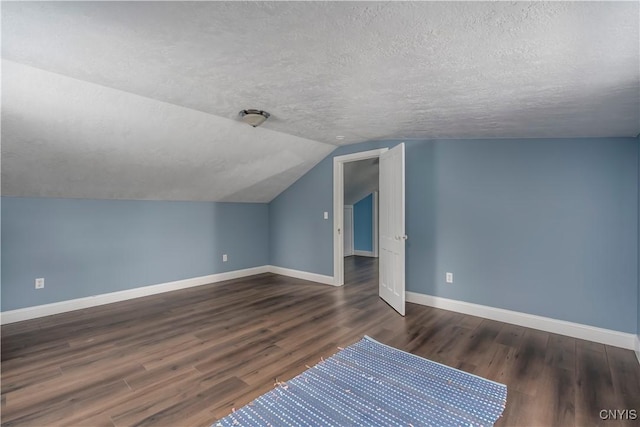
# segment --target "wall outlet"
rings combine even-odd
[[[453,273],[449,272],[446,272],[445,279],[447,284],[453,284]]]
[[[222,260],[223,262],[227,262],[228,261],[228,257],[227,254],[223,254],[222,256]]]
[[[36,278],[35,281],[35,289],[43,289],[44,287],[44,283],[45,279],[43,278]]]

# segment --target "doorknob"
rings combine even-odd
[[[339,227],[337,230],[338,234],[340,234],[341,230]]]
[[[401,239],[403,240],[407,240],[408,238],[408,237],[405,233],[402,237],[401,235]]]

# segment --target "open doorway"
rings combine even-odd
[[[379,296],[401,315],[405,315],[405,243],[408,237],[405,233],[405,144],[401,143],[390,150],[386,148],[334,157],[333,201],[334,211],[334,285],[341,286],[345,284],[344,247],[345,166],[352,162],[371,159],[379,159],[379,218],[377,222],[379,226],[377,240],[379,247]]]
[[[388,151],[388,148],[367,151],[334,157],[334,228],[334,285],[339,286],[344,285],[344,253],[345,255],[344,238],[345,176],[345,168],[352,171],[361,169],[366,171],[367,179],[361,179],[368,182],[372,176],[379,179],[379,172],[373,168],[374,163],[378,160],[381,154]],[[367,188],[367,185],[354,185],[354,192],[349,196],[351,201],[359,196],[366,197],[367,194],[358,193],[357,187]],[[364,163],[358,165],[350,166],[348,165],[364,161]],[[352,173],[350,181],[354,181]],[[373,186],[374,190],[380,186]],[[363,192],[368,191],[364,189]]]
[[[366,277],[374,280],[368,280],[377,286],[378,264],[376,259],[378,255],[378,202],[379,180],[379,157],[353,161],[344,164],[344,214],[343,218],[344,230],[343,235],[344,251],[343,255],[344,265],[345,285]]]

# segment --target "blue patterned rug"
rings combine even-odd
[[[369,337],[364,337],[361,341],[340,351],[328,359],[322,361],[286,383],[279,383],[276,388],[215,423],[212,427],[241,426],[416,426],[492,426],[501,415],[505,407],[507,392],[506,386],[405,352],[378,342]]]

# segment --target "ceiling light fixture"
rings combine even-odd
[[[344,140],[345,137],[341,135],[339,135],[335,137],[337,138],[335,139],[340,140]]]
[[[256,127],[262,124],[266,119],[270,117],[270,114],[266,111],[254,109],[246,109],[239,112],[242,121],[252,126],[252,127]]]

